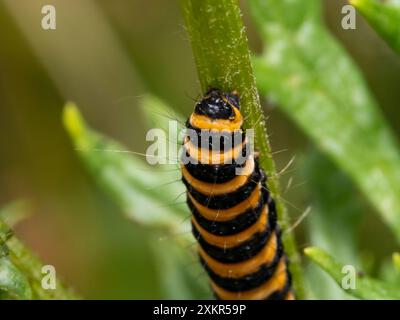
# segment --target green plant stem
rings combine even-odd
[[[265,119],[261,107],[251,63],[248,43],[237,0],[180,0],[187,31],[193,51],[201,86],[203,92],[210,88],[217,88],[228,92],[236,90],[239,94],[241,101],[241,106],[245,119],[244,127],[254,129],[255,146],[260,155],[260,163],[268,176],[268,187],[277,204],[278,215],[283,230],[288,228],[289,220],[286,209],[281,200],[275,165],[271,155],[271,151],[266,130]],[[298,298],[303,298],[302,272],[294,238],[292,232],[285,232],[284,237],[285,250],[291,262],[290,268],[293,276],[295,290]]]

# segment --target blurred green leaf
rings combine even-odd
[[[349,0],[350,4],[357,8],[359,11],[371,25],[396,52],[400,54],[400,2],[397,0],[390,0],[383,3],[376,0]]]
[[[267,47],[264,53],[253,60],[260,91],[272,100],[277,101],[286,114],[330,157],[352,178],[365,195],[377,209],[383,219],[392,230],[400,242],[400,158],[399,149],[392,133],[370,93],[358,69],[348,55],[326,29],[321,20],[321,0],[303,0],[249,0],[252,15]]]
[[[24,275],[9,259],[10,250],[6,243],[13,235],[12,230],[2,221],[2,217],[0,217],[0,300],[5,299],[32,299],[32,292],[28,281]],[[6,212],[10,214],[10,211],[15,212],[15,207],[13,203],[0,210],[0,215],[4,216]]]
[[[46,300],[50,299],[59,300],[65,300],[82,299],[71,288],[66,286],[60,281],[59,276],[57,276],[56,283],[56,290],[47,290],[42,287],[42,280],[44,276],[42,269],[45,264],[33,253],[16,237],[12,236],[7,241],[7,245],[9,249],[9,259],[27,278],[31,287],[34,299]]]
[[[184,219],[189,214],[185,206],[177,205],[176,200],[180,194],[184,193],[183,184],[179,183],[172,184],[176,179],[178,183],[178,168],[174,171],[164,171],[156,167],[150,167],[141,160],[135,152],[130,152],[123,146],[87,127],[76,106],[69,102],[65,107],[63,118],[65,126],[71,137],[79,155],[92,174],[94,178],[115,201],[129,218],[142,225],[163,230],[171,234],[175,234],[189,231],[188,224]]]
[[[0,219],[2,219],[7,226],[13,227],[23,220],[27,219],[30,215],[30,211],[29,204],[27,201],[23,200],[17,200],[0,209]]]
[[[0,218],[0,258],[1,262],[0,271],[0,291],[3,290],[4,292],[0,294],[0,298],[15,299],[77,299],[78,297],[72,290],[64,286],[58,278],[56,280],[56,290],[45,290],[42,286],[42,279],[44,275],[42,272],[43,263],[15,236],[9,226]],[[26,215],[17,211],[20,210],[25,210],[27,206],[13,203],[1,210],[3,216],[9,217],[11,222],[16,222],[15,217],[23,217]],[[7,211],[7,215],[3,214]],[[2,285],[4,289],[1,289]]]
[[[14,264],[10,262],[8,258],[4,257],[0,259],[0,300],[5,299],[21,299],[25,300],[32,299],[32,292],[28,280]]]
[[[178,246],[174,243],[162,238],[151,242],[156,262],[155,264],[159,270],[158,274],[164,299],[209,299],[212,295],[207,281],[200,281],[199,275],[204,273],[204,271],[199,263],[197,257],[192,250]],[[174,132],[174,128],[171,129],[171,126],[177,127],[177,137],[167,137],[166,143],[173,148],[176,143],[180,146],[183,141],[183,135],[179,133],[185,132],[185,121],[183,117],[172,109],[160,99],[153,95],[145,95],[140,104],[142,112],[145,116],[148,128],[157,128],[169,133]]]
[[[361,299],[382,299],[391,300],[393,299],[400,300],[400,288],[395,285],[374,279],[360,274],[356,274],[355,289],[350,289],[344,290],[349,294]],[[342,285],[342,281],[346,274],[343,270],[344,264],[338,262],[324,250],[314,247],[309,247],[304,250],[305,254],[315,263],[328,273],[336,282],[340,286]]]
[[[172,154],[168,154],[167,158],[173,160],[177,155],[177,151],[183,143],[183,139],[186,127],[185,126],[185,121],[181,115],[179,115],[160,99],[153,95],[146,95],[141,100],[140,107],[144,115],[147,126],[150,130],[155,129],[162,130],[165,134],[165,138],[164,142],[168,149],[167,150],[172,150]],[[175,179],[179,179],[180,175],[176,169]],[[169,167],[169,169],[177,168],[177,165]],[[159,160],[164,160],[160,158]]]
[[[6,245],[7,240],[13,236],[13,232],[12,231],[7,224],[6,225],[0,217],[0,247]],[[4,253],[4,248],[3,251]],[[1,254],[0,256],[1,258]]]
[[[400,270],[398,270],[395,263],[392,259],[388,258],[381,261],[378,271],[377,277],[383,281],[395,285],[400,288]],[[394,256],[391,257],[394,258]]]
[[[32,292],[28,281],[22,272],[10,261],[9,256],[10,251],[7,245],[7,241],[14,235],[11,230],[0,218],[0,299],[32,299]],[[2,208],[1,212],[2,214],[7,210]],[[6,207],[8,212],[11,206],[12,205]]]
[[[310,228],[313,232],[312,235],[317,243],[330,252],[334,252],[340,259],[350,260],[353,264],[357,254],[357,229],[361,221],[364,211],[360,203],[356,197],[357,195],[354,186],[347,176],[339,169],[325,156],[315,150],[310,152],[306,160],[304,174],[307,181],[306,187],[309,189],[311,197],[311,203],[313,210],[310,216]],[[338,237],[337,230],[340,230],[340,237]]]
[[[161,241],[152,241],[152,247],[156,261],[155,264],[158,269],[158,275],[163,295],[163,299],[209,299],[212,295],[208,284],[208,280],[199,262],[196,254],[192,251],[188,250],[176,245],[176,243],[166,241],[161,239]],[[204,277],[199,276],[204,275]]]
[[[140,105],[142,112],[145,116],[148,128],[159,128],[167,132],[170,130],[169,125],[170,121],[175,122],[178,124],[179,129],[185,129],[185,120],[182,116],[178,114],[159,98],[153,95],[145,95],[141,100]]]
[[[393,258],[393,263],[397,271],[400,273],[400,253],[396,252],[397,253],[393,253],[392,260]]]
[[[346,264],[359,265],[357,238],[357,229],[361,220],[364,211],[355,197],[355,192],[354,187],[348,177],[335,166],[332,162],[319,152],[312,150],[308,155],[304,162],[304,178],[307,182],[306,186],[309,190],[311,198],[310,204],[312,208],[308,218],[308,233],[310,236],[311,243],[315,244],[332,253],[342,261],[346,261]],[[310,265],[307,270],[307,274],[312,291],[317,299],[344,299],[349,297],[341,290],[340,290],[330,277],[323,273],[314,265]],[[338,236],[338,230],[340,230],[340,236]]]
[[[73,140],[77,151],[96,180],[130,218],[140,224],[151,228],[155,231],[164,231],[159,239],[154,239],[152,249],[156,261],[155,265],[159,268],[158,276],[160,280],[164,298],[168,299],[199,298],[209,297],[207,289],[195,279],[200,268],[197,257],[190,259],[189,254],[193,252],[188,248],[190,238],[188,212],[185,204],[180,207],[174,205],[174,199],[185,190],[180,180],[180,171],[176,165],[172,166],[175,170],[171,170],[171,165],[166,165],[168,171],[164,171],[159,168],[147,166],[137,155],[124,152],[126,148],[115,142],[97,133],[86,125],[77,108],[72,104],[67,104],[64,111],[64,124]],[[142,102],[142,107],[150,126],[161,129],[168,133],[168,123],[170,119],[179,119],[162,101],[152,96],[147,96]],[[179,241],[183,242],[186,246],[176,246]],[[188,269],[190,261],[196,264]],[[176,180],[176,184],[168,183]]]

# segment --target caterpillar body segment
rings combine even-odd
[[[266,187],[266,175],[259,166],[257,157],[251,152],[246,134],[242,128],[243,118],[240,109],[238,96],[234,93],[225,93],[212,88],[197,104],[187,123],[188,133],[184,141],[182,161],[182,179],[187,188],[187,203],[192,213],[192,232],[198,243],[198,251],[201,263],[209,276],[212,290],[218,299],[295,299],[291,287],[291,277],[288,267],[288,260],[285,256],[276,214],[275,203]]]

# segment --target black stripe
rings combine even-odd
[[[207,148],[210,150],[223,152],[225,147],[229,149],[224,151],[227,151],[243,143],[246,136],[245,132],[240,129],[232,132],[224,131],[219,131],[203,129],[192,126],[188,120],[185,127],[190,130],[194,130],[190,135],[188,131],[186,135],[190,138],[194,133],[197,137],[197,143],[193,143],[196,141],[191,138],[192,143],[199,148]]]
[[[218,275],[208,266],[204,260],[200,256],[200,261],[212,280],[220,287],[232,292],[236,292],[250,290],[259,287],[267,281],[272,277],[281,258],[283,253],[283,248],[280,237],[278,237],[278,244],[276,252],[273,260],[269,265],[265,264],[261,265],[259,270],[253,273],[247,275],[243,277],[235,279],[231,278],[222,277]]]
[[[211,183],[223,183],[227,182],[231,180],[237,176],[236,172],[236,168],[241,168],[245,166],[246,162],[242,164],[236,164],[238,163],[215,165],[202,164],[200,163],[196,164],[191,160],[189,158],[189,163],[185,164],[185,167],[192,177],[193,177],[204,182]]]
[[[215,196],[210,196],[204,195],[192,187],[189,182],[182,177],[182,180],[186,186],[188,190],[193,197],[197,201],[202,205],[211,209],[227,209],[235,206],[247,199],[255,189],[262,176],[258,167],[258,163],[255,163],[255,169],[251,175],[250,175],[246,184],[239,188],[235,191],[227,194]]]
[[[263,210],[264,206],[264,201],[262,196],[256,207],[243,212],[233,219],[226,221],[219,221],[209,220],[203,217],[196,208],[188,196],[187,203],[193,215],[200,226],[210,233],[216,235],[221,236],[225,236],[235,234],[240,232],[248,228],[256,222],[259,218]]]
[[[270,225],[271,229],[276,229],[277,227],[277,215],[276,206],[274,200],[270,197],[270,193],[268,192],[264,194],[268,197],[268,199],[267,201],[264,197],[264,201],[268,202],[268,209]],[[267,189],[262,189],[265,190]]]
[[[235,159],[232,159],[232,163],[226,164],[204,164],[200,163],[200,160],[196,160],[195,158],[191,157],[187,150],[185,152],[181,157],[181,161],[185,166],[189,173],[195,178],[204,182],[215,183],[223,183],[229,181],[237,176],[236,168],[241,168],[245,166],[248,157],[247,150],[247,144],[243,147],[241,156],[240,161],[235,161]]]
[[[255,233],[249,240],[237,246],[230,248],[223,248],[212,245],[207,242],[201,235],[194,225],[192,223],[192,233],[199,243],[204,251],[211,257],[220,262],[225,263],[235,263],[247,260],[255,256],[264,246],[268,241],[274,229],[270,227],[276,225],[276,217],[273,215],[268,215],[268,223],[264,231]],[[278,232],[277,230],[277,236],[280,236]]]
[[[288,279],[284,289],[280,291],[273,292],[270,296],[265,297],[263,300],[284,300],[287,294],[289,293],[291,289],[291,285],[292,281],[290,272],[286,271],[287,273],[287,279]],[[213,294],[216,300],[223,300],[216,294],[213,290]]]

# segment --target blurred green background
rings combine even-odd
[[[194,64],[177,1],[145,0],[61,0],[57,1],[21,0],[0,0],[0,30],[2,42],[0,51],[0,206],[21,199],[28,200],[31,216],[17,226],[16,232],[46,263],[54,265],[62,278],[85,298],[122,299],[149,299],[166,297],[160,285],[158,260],[149,248],[160,240],[128,220],[96,184],[80,162],[61,123],[62,108],[66,101],[75,101],[91,126],[125,144],[131,150],[144,153],[146,128],[138,104],[143,95],[152,92],[184,115],[188,115],[193,107],[193,100],[200,95]],[[340,23],[342,18],[341,9],[345,2],[340,0],[325,0],[324,5],[324,16],[327,26],[351,55],[361,69],[382,110],[398,137],[400,133],[400,111],[397,104],[400,99],[400,60],[358,15],[356,30],[342,30]],[[284,187],[290,178],[299,186],[282,195],[292,204],[289,208],[293,221],[297,219],[305,208],[311,204],[312,194],[303,186],[308,183],[301,165],[303,155],[310,152],[310,142],[274,104],[265,103],[273,151],[288,150],[274,155],[278,168],[282,168],[296,155],[294,166],[280,178]],[[357,236],[364,259],[372,274],[378,274],[383,259],[396,250],[395,241],[385,225],[374,214],[359,194],[355,193],[356,201],[362,202],[365,212]],[[45,31],[41,28],[41,7],[46,4],[54,4],[57,10],[57,30]],[[255,53],[261,50],[260,39],[249,18],[245,1],[241,2],[251,46]],[[311,244],[303,223],[296,229],[299,247],[303,248]],[[206,281],[205,276],[200,276],[198,281]]]

